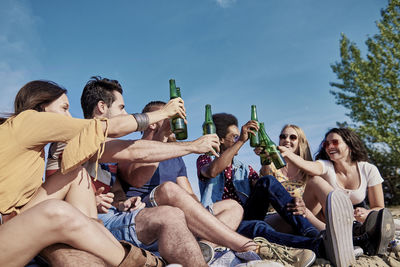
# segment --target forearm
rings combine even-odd
[[[138,127],[138,123],[134,116],[130,114],[120,115],[112,118],[108,120],[108,137],[120,137],[126,135],[135,131],[137,131]],[[165,119],[168,118],[168,114],[163,110],[158,110],[152,112],[146,113],[148,120],[148,125],[152,124]],[[102,128],[105,129],[105,123]]]
[[[368,187],[368,197],[369,205],[371,210],[379,210],[385,207],[384,200],[384,198],[382,184],[380,184],[370,187]]]
[[[245,142],[239,141],[234,144],[234,145],[223,152],[220,156],[220,157],[214,159],[208,166],[208,168],[202,171],[203,176],[210,178],[214,178],[215,177],[220,173],[228,166],[231,164],[234,157],[240,149],[244,143]]]
[[[195,146],[190,142],[179,142],[164,143],[159,141],[145,140],[111,140],[106,142],[105,150],[100,162],[118,162],[118,163],[126,161],[138,163],[147,163],[158,162],[196,152]]]
[[[103,121],[103,130],[105,131],[106,127],[108,127],[108,137],[115,138],[119,137],[124,136],[137,130],[138,125],[136,119],[131,115],[127,114],[125,115],[121,115],[110,118],[107,122]]]
[[[312,161],[305,160],[299,156],[293,153],[288,153],[285,157],[286,160],[294,165],[298,168],[302,170],[309,175],[314,176],[319,176],[323,174],[323,168],[321,163]]]

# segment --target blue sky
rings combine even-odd
[[[168,80],[173,77],[181,88],[188,116],[189,141],[202,135],[201,126],[204,119],[204,104],[211,104],[213,113],[228,112],[237,116],[241,125],[250,119],[250,105],[257,105],[259,120],[265,122],[267,132],[275,142],[282,126],[287,123],[297,124],[305,131],[314,155],[325,132],[339,121],[346,120],[345,109],[335,104],[334,98],[329,92],[329,83],[336,78],[329,65],[339,60],[339,41],[342,31],[365,52],[364,40],[377,32],[375,22],[380,19],[380,10],[387,5],[387,1],[377,0],[342,0],[328,1],[306,0],[231,0],[105,1],[27,1],[1,0],[0,5],[0,74],[1,86],[0,111],[11,111],[14,97],[19,88],[29,81],[36,79],[46,79],[54,81],[68,89],[72,116],[82,117],[79,99],[83,87],[91,76],[96,75],[119,80],[123,87],[128,112],[138,112],[150,100],[169,100]],[[258,169],[260,165],[258,159],[247,144],[241,149],[238,158]],[[196,191],[197,187],[195,162],[197,155],[185,156],[189,176]],[[135,133],[130,138],[141,137]]]

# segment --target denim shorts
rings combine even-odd
[[[130,212],[119,212],[115,207],[111,207],[108,211],[108,213],[98,215],[98,218],[103,221],[104,226],[119,240],[124,240],[133,244],[138,247],[154,252],[158,251],[158,242],[156,241],[151,244],[147,245],[138,240],[136,231],[135,218],[142,209],[137,210]]]

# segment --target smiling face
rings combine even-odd
[[[334,162],[343,159],[341,160],[346,160],[350,159],[350,150],[348,146],[340,135],[336,133],[330,133],[326,138],[326,140],[324,144],[324,148],[330,159],[330,160]]]
[[[69,111],[69,103],[68,98],[66,94],[62,94],[61,96],[46,106],[44,106],[44,111],[47,112],[51,112],[71,117],[71,115]]]
[[[296,154],[299,154],[299,138],[298,134],[295,129],[294,129],[291,127],[287,127],[282,130],[282,131],[279,138],[280,138],[279,143],[280,146],[284,146],[288,148],[291,151]]]

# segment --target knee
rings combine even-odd
[[[172,201],[177,197],[182,195],[182,194],[186,193],[180,186],[173,182],[172,182],[169,181],[162,184],[157,188],[156,192],[157,196],[158,196],[168,201],[168,204]]]
[[[237,201],[230,199],[226,200],[223,201],[226,201],[226,209],[236,215],[242,217],[243,215],[243,208]]]
[[[276,179],[274,176],[269,175],[259,178],[255,186],[255,188],[262,188],[264,189],[269,187]]]
[[[69,232],[84,227],[86,223],[85,222],[84,217],[80,212],[65,201],[57,200],[48,200],[42,203],[42,207],[39,209],[43,216],[47,221],[46,225],[51,226],[55,231],[64,232]]]
[[[311,177],[307,180],[306,187],[313,189],[314,189],[321,187],[324,183],[326,181],[322,178],[318,176],[313,176],[315,177]]]

